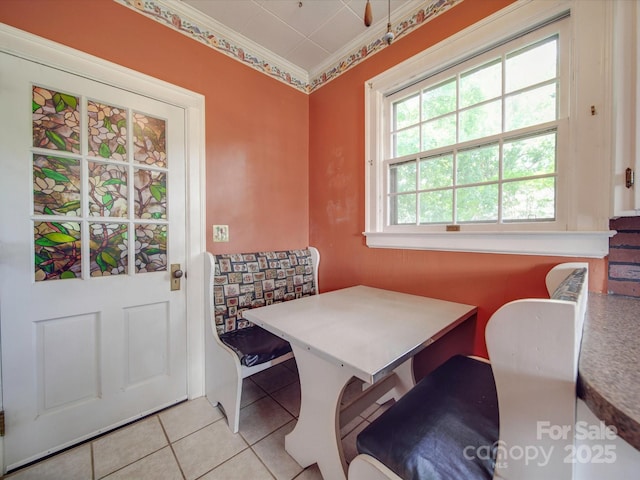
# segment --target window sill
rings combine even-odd
[[[531,255],[538,255],[580,257],[602,258],[609,254],[609,239],[617,232],[613,231],[577,231],[573,232],[561,231],[552,232],[453,232],[419,233],[364,232],[368,248],[377,248],[413,249],[470,252]]]

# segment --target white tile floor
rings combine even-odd
[[[300,409],[300,388],[295,362],[290,361],[259,373],[244,381],[239,434],[232,434],[220,409],[213,406],[203,397],[180,404],[33,465],[11,473],[3,478],[11,480],[96,480],[100,479],[171,480],[267,480],[322,480],[317,464],[303,469],[284,451],[284,437],[294,426]],[[348,463],[355,455],[355,440],[358,433],[388,406],[373,405],[341,430],[346,459]],[[344,402],[361,389],[361,383],[353,380],[344,393]]]

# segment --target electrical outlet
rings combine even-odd
[[[213,225],[213,242],[229,242],[229,229],[228,225]]]

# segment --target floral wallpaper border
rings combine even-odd
[[[311,79],[308,88],[309,93],[319,88],[340,75],[387,46],[380,36],[373,40],[368,44],[362,46],[351,54],[344,58],[336,65],[315,77]],[[433,0],[432,2],[413,13],[410,17],[396,23],[392,28],[395,37],[395,41],[431,20],[464,0]]]
[[[203,24],[199,25],[177,12],[161,0],[113,0],[145,15],[251,67],[305,93],[311,93],[347,71],[386,46],[381,38],[376,38],[369,43],[360,47],[333,66],[311,79],[300,78],[277,65],[248,51],[245,47],[225,38],[216,32],[212,31]],[[465,0],[433,0],[415,12],[408,18],[396,23],[393,29],[396,40],[451,8]]]

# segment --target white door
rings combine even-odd
[[[170,291],[171,264],[185,264],[185,111],[181,108],[0,52],[0,326],[2,357],[2,397],[5,414],[4,465],[11,469],[187,397],[185,289]]]

